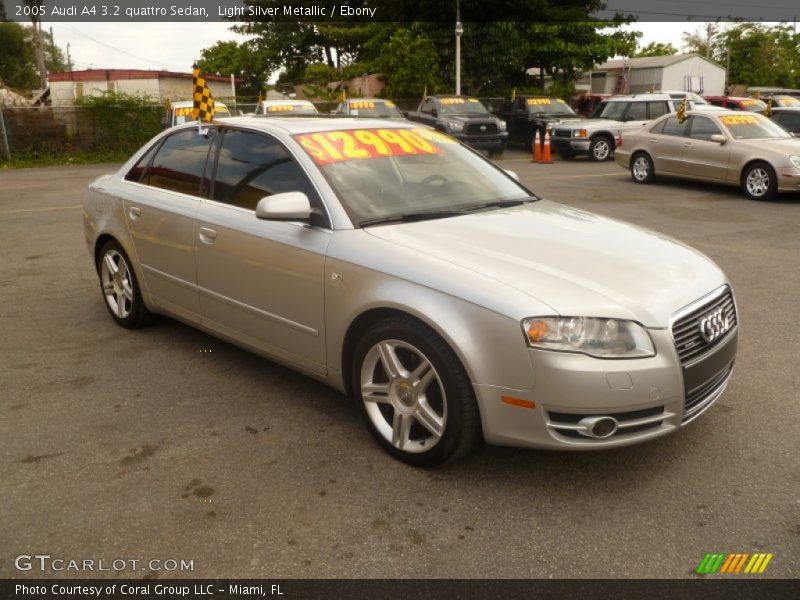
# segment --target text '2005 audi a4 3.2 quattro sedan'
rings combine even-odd
[[[144,326],[156,312],[169,315],[325,382],[357,399],[370,432],[390,454],[413,465],[435,465],[465,453],[479,443],[573,450],[610,448],[646,441],[679,429],[709,407],[728,384],[736,352],[738,325],[733,293],[723,273],[709,259],[684,245],[637,227],[540,199],[508,173],[441,132],[412,123],[363,119],[231,118],[200,130],[191,125],[165,131],[134,155],[119,171],[91,183],[85,201],[85,234],[109,312],[122,327]]]

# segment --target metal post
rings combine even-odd
[[[463,28],[460,19],[460,1],[456,0],[456,15],[455,34],[456,38],[455,55],[455,66],[456,86],[455,95],[461,95],[461,63],[460,40],[463,33]]]
[[[0,138],[2,141],[3,156],[10,161],[11,159],[11,153],[8,139],[7,130],[5,124],[4,115],[2,110],[0,108]]]

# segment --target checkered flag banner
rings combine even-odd
[[[200,71],[196,62],[193,66],[193,119],[202,122],[211,122],[213,118],[215,110],[215,103],[211,92],[206,83],[205,78],[200,75]]]
[[[679,123],[683,123],[686,119],[686,104],[687,106],[686,98],[680,103],[680,104],[677,110],[677,119]]]

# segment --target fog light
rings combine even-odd
[[[612,417],[606,416],[595,416],[593,417],[586,417],[580,420],[578,424],[583,428],[579,431],[585,435],[597,439],[603,439],[611,436],[617,431],[618,425],[617,420]]]

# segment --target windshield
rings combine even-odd
[[[485,107],[478,99],[474,98],[450,97],[452,98],[440,98],[439,102],[442,114],[463,114],[488,113]]]
[[[727,128],[735,139],[789,138],[793,137],[782,128],[769,119],[757,114],[748,115],[728,115],[719,117],[720,122]]]
[[[743,109],[747,111],[755,112],[759,112],[763,111],[766,107],[766,103],[761,100],[757,99],[744,99],[740,100],[740,104]]]
[[[375,101],[371,100],[367,101],[358,100],[349,102],[349,114],[353,116],[379,118],[402,118],[403,115],[393,102],[387,101]]]
[[[528,98],[526,101],[526,106],[529,113],[534,114],[552,114],[577,116],[575,112],[562,100],[554,98]]]
[[[288,103],[284,104],[279,104],[263,105],[264,113],[261,114],[274,115],[315,115],[319,114],[314,105],[310,103]]]
[[[786,96],[781,97],[777,97],[773,100],[775,105],[781,107],[800,107],[800,100],[792,97]]]
[[[403,128],[331,131],[294,135],[296,140],[318,166],[355,223],[424,212],[436,217],[436,212],[470,209],[480,204],[529,199],[531,193],[495,165],[441,132],[421,128]]]

